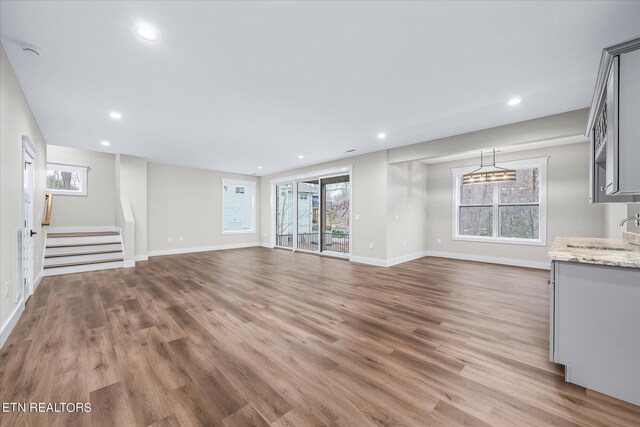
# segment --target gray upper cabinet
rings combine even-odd
[[[590,199],[592,203],[640,202],[640,37],[605,49],[603,53],[590,112],[586,135],[591,138],[590,189]]]

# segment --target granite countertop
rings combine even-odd
[[[552,245],[548,254],[548,258],[552,261],[562,261],[603,265],[634,268],[640,268],[640,246],[631,244],[626,240],[618,239],[575,237],[557,237]]]

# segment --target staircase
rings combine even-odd
[[[46,233],[43,269],[43,274],[47,276],[116,268],[124,267],[124,255],[120,230],[113,227],[84,227],[82,228],[52,228]]]

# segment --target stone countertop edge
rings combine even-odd
[[[549,260],[601,265],[631,268],[640,268],[640,246],[629,243],[630,239],[637,239],[637,235],[633,233],[625,233],[625,239],[592,238],[586,237],[557,237],[550,249],[548,255]]]

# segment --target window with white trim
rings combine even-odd
[[[63,195],[74,195],[87,196],[88,167],[84,166],[75,166],[51,163],[47,163],[47,170],[46,188],[48,193]]]
[[[228,179],[222,179],[222,201],[223,233],[227,234],[244,233],[254,233],[256,230],[256,181],[244,181]]]
[[[480,184],[462,184],[463,175],[477,168],[476,166],[452,169],[454,197],[453,220],[453,240],[462,240],[538,245],[546,245],[546,191],[547,157],[519,161],[499,163],[500,167],[516,170],[516,181]]]

